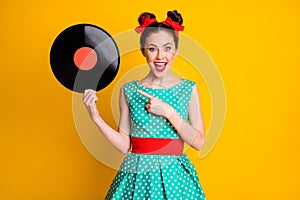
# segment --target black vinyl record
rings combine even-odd
[[[59,82],[68,89],[73,91],[82,93],[86,89],[92,89],[98,91],[104,88],[113,81],[118,71],[120,62],[119,50],[115,42],[108,32],[97,26],[89,24],[77,24],[66,29],[59,34],[52,45],[50,53],[50,63],[52,71]]]

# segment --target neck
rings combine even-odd
[[[159,86],[164,87],[162,86],[167,86],[171,83],[170,82],[174,81],[174,79],[175,77],[170,74],[166,74],[166,75],[162,77],[158,77],[150,73],[142,80],[142,84],[144,85],[153,86]]]

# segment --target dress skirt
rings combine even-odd
[[[139,154],[130,152],[124,160],[116,176],[113,181],[105,198],[107,200],[149,200],[147,199],[163,200],[168,199],[173,200],[177,199],[188,200],[202,200],[206,199],[199,181],[197,174],[193,165],[185,154],[177,156],[178,155],[161,155]]]

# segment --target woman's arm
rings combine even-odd
[[[169,120],[169,121],[178,133],[183,140],[188,144],[197,150],[199,150],[203,147],[205,136],[205,130],[201,110],[200,100],[196,84],[193,88],[189,108],[189,123],[182,119],[182,118],[176,111],[173,107],[157,98],[150,95],[144,92],[139,90],[138,92],[145,96],[149,98],[149,102],[146,106],[147,110],[152,113],[157,115],[162,116]]]
[[[171,107],[170,112],[168,112],[166,117],[177,131],[183,140],[188,144],[197,150],[199,150],[203,147],[205,138],[205,129],[201,110],[200,97],[199,99],[198,89],[196,85],[193,87],[189,108],[189,123],[182,119],[180,115],[172,108]]]
[[[88,111],[91,118],[109,142],[122,153],[127,153],[130,148],[130,139],[129,135],[130,131],[130,122],[129,111],[127,103],[126,103],[124,91],[123,86],[120,91],[120,97],[119,101],[120,113],[119,130],[117,131],[113,129],[103,120],[99,114],[97,107],[96,102],[98,99],[94,90],[86,90],[84,93],[83,97],[83,101]]]

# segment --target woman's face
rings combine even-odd
[[[143,54],[146,58],[148,64],[152,73],[157,77],[162,77],[169,73],[170,68],[172,65],[177,54],[177,51],[173,37],[170,33],[167,32],[162,30],[158,32],[150,34],[146,39],[145,42],[145,46],[143,52]]]

